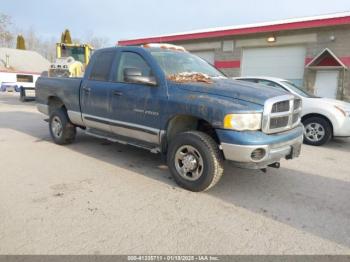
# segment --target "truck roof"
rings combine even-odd
[[[163,51],[187,52],[185,48],[184,47],[170,44],[159,44],[155,43],[157,44],[152,44],[132,46],[117,46],[99,49],[95,51],[98,52],[102,50],[106,51],[111,50],[120,49],[133,51],[134,50],[140,50],[140,49],[144,50]]]

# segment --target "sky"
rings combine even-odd
[[[17,28],[26,29],[32,28],[43,38],[59,37],[65,28],[69,29],[73,38],[83,38],[92,34],[96,36],[107,38],[109,45],[114,45],[118,40],[129,39],[215,27],[237,25],[278,20],[289,18],[300,17],[339,12],[350,11],[350,0],[293,0],[289,1],[283,0],[246,0],[242,1],[232,0],[177,0],[173,1],[163,0],[57,0],[0,0],[0,12],[10,15]]]

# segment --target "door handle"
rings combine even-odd
[[[81,88],[83,89],[83,91],[87,93],[89,93],[91,90],[92,89],[85,86]]]
[[[124,94],[122,92],[118,91],[113,91],[113,95],[116,96],[121,96]]]

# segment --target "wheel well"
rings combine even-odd
[[[323,119],[328,122],[331,127],[332,131],[332,135],[333,133],[333,126],[331,121],[325,116],[320,114],[314,113],[310,114],[308,114],[302,117],[301,121],[303,122],[308,119],[314,117],[322,118]]]
[[[169,122],[167,126],[166,135],[166,141],[168,142],[170,141],[179,133],[192,130],[195,130],[203,132],[207,134],[211,137],[218,143],[219,143],[219,139],[214,128],[213,127],[210,123],[203,119],[192,116],[184,115],[180,115],[172,118]]]
[[[52,112],[60,108],[64,108],[66,111],[66,108],[63,102],[60,98],[52,96],[50,98],[49,96],[48,102],[49,110],[49,114],[50,116]]]

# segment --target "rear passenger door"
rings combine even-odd
[[[115,52],[106,50],[95,54],[95,56],[91,62],[92,67],[89,71],[89,76],[83,80],[80,91],[81,103],[81,109],[84,123],[87,127],[111,132],[109,123],[108,125],[108,120],[110,108],[110,85],[111,69],[115,55]]]

